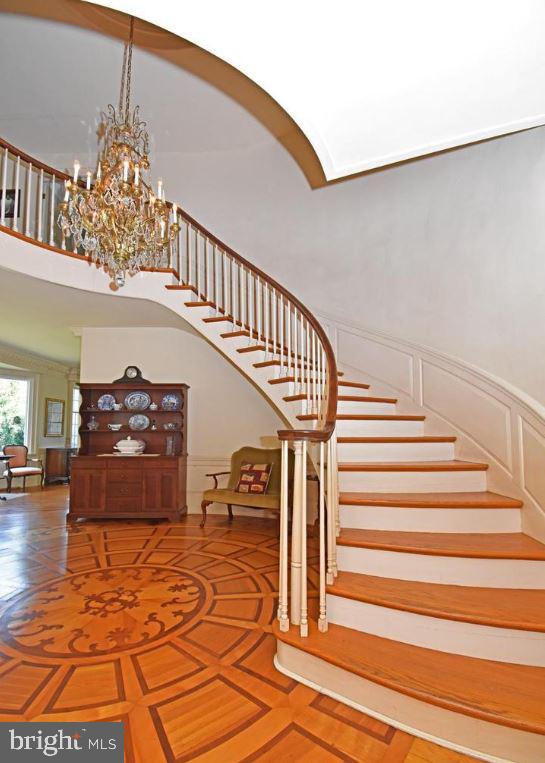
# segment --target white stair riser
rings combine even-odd
[[[337,435],[348,437],[361,437],[382,436],[386,437],[409,436],[422,436],[424,428],[424,421],[386,419],[370,420],[341,420],[337,420]]]
[[[486,471],[339,471],[339,489],[343,492],[351,491],[360,492],[470,492],[486,490]]]
[[[396,413],[396,404],[394,403],[366,401],[339,401],[337,409],[338,414],[352,414],[361,415],[382,414],[391,415]]]
[[[545,756],[545,738],[541,735],[520,731],[494,723],[486,722],[460,713],[456,713],[416,699],[378,684],[287,644],[277,641],[277,653],[274,665],[282,672],[337,700],[345,703],[384,722],[400,728],[406,732],[417,735],[470,755],[478,755],[480,759],[497,763],[543,763]]]
[[[338,545],[337,550],[338,570],[390,578],[467,586],[502,588],[545,588],[545,561],[469,558],[431,555],[343,546]]]
[[[407,508],[340,505],[340,527],[362,529],[374,529],[412,532],[461,533],[508,533],[521,531],[521,517],[519,509],[487,509],[469,508],[459,509],[437,508]]]
[[[484,659],[534,666],[545,667],[545,633],[487,626],[435,617],[399,610],[328,594],[327,599],[327,613],[329,622],[381,637],[439,651]]]
[[[430,461],[446,461],[454,459],[454,443],[450,442],[424,442],[416,443],[409,442],[405,443],[338,443],[338,462],[368,462],[376,461],[383,462]]]

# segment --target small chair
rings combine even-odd
[[[233,520],[232,504],[280,513],[281,449],[262,449],[251,447],[244,447],[232,454],[231,459],[230,472],[209,473],[205,476],[214,478],[214,488],[204,491],[201,506],[203,517],[200,527],[204,527],[207,516],[207,507],[214,502],[226,504],[228,509],[229,521]],[[235,491],[240,477],[240,471],[242,463],[250,463],[273,464],[266,493],[262,494],[239,493]],[[293,479],[294,453],[290,450],[288,454],[288,470],[290,487]],[[229,475],[228,483],[226,488],[218,488],[218,476]]]
[[[6,445],[3,449],[4,455],[9,455],[13,457],[6,463],[6,469],[2,476],[7,480],[7,492],[10,493],[13,478],[23,477],[23,491],[26,486],[26,478],[30,476],[37,475],[41,475],[41,487],[43,490],[44,480],[44,472],[42,460],[38,459],[28,458],[28,448],[23,445]],[[36,466],[28,466],[29,463],[34,464],[39,464]]]

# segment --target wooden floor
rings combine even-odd
[[[281,762],[362,761],[366,763],[461,763],[469,758],[415,738],[332,700],[278,673],[272,663],[276,645],[271,632],[277,583],[277,543],[273,521],[237,517],[231,527],[224,518],[210,516],[205,530],[199,529],[200,516],[192,516],[178,524],[138,521],[83,522],[67,527],[65,521],[67,489],[54,487],[0,504],[0,721],[124,720],[128,763],[273,761]]]

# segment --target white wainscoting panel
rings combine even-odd
[[[512,473],[512,451],[510,417],[510,408],[474,383],[465,380],[450,370],[444,369],[431,362],[422,360],[422,398],[424,407],[432,410],[476,440],[508,470]]]
[[[545,506],[545,437],[541,434],[528,422],[521,418],[521,426],[523,450],[523,460],[522,467],[523,483],[524,487],[539,505]]]

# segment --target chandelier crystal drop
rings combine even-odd
[[[101,143],[95,173],[88,171],[82,177],[80,163],[75,160],[73,178],[65,182],[65,196],[59,207],[58,223],[66,240],[71,236],[75,252],[79,248],[95,262],[107,270],[118,287],[123,286],[127,275],[133,275],[142,269],[168,267],[177,244],[179,228],[176,205],[167,205],[162,181],[158,180],[155,195],[148,179],[149,169],[149,139],[145,122],[140,120],[138,105],[131,112],[130,99],[134,18],[131,18],[129,38],[125,46],[118,109],[110,104],[102,118],[99,135]]]

